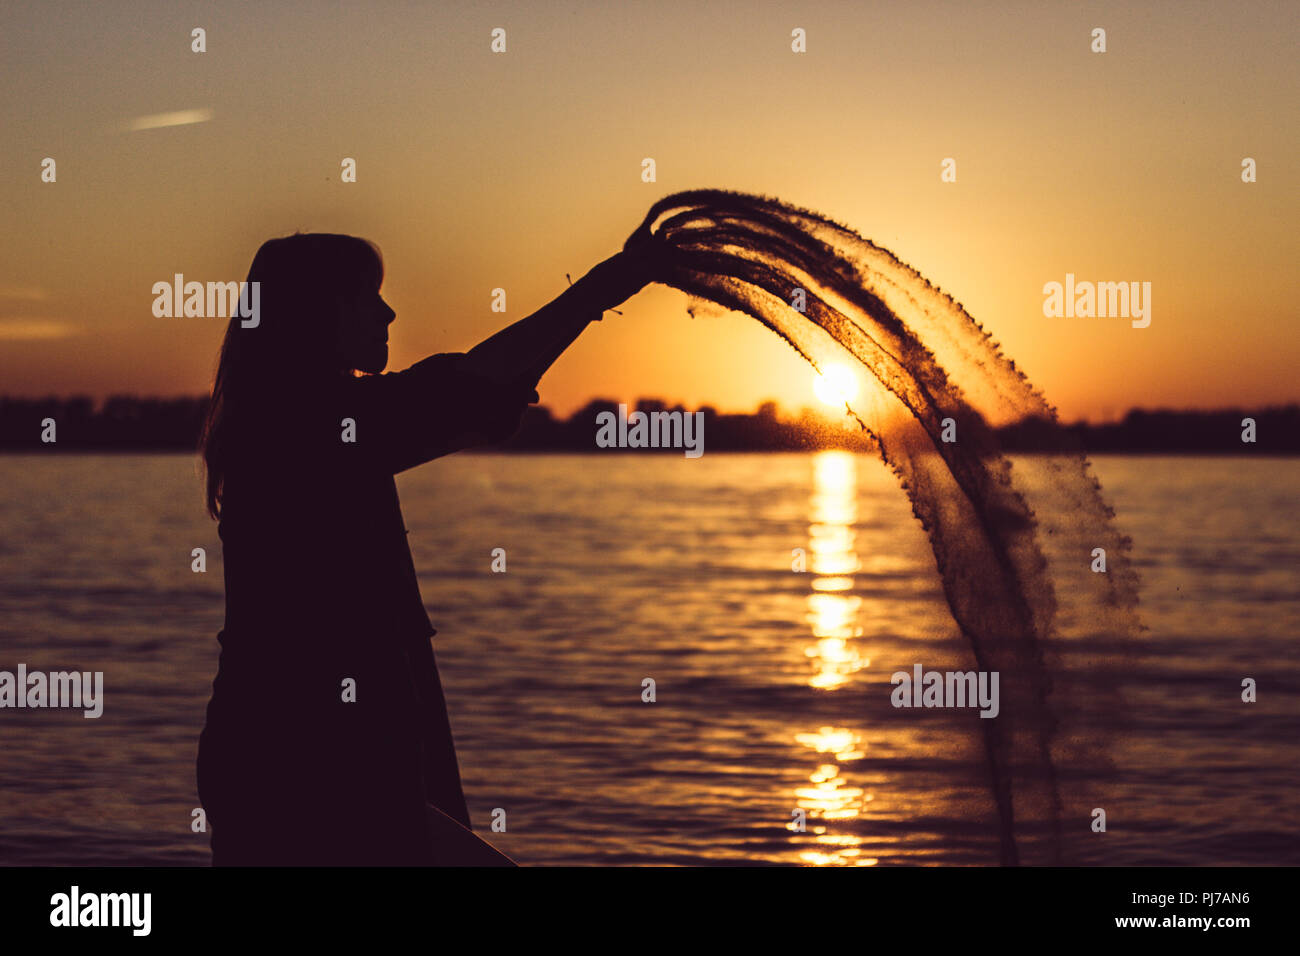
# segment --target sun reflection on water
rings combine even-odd
[[[839,451],[825,451],[813,456],[814,480],[810,534],[810,570],[814,575],[807,601],[807,617],[817,643],[804,651],[817,669],[809,683],[817,689],[833,690],[847,683],[851,675],[871,663],[851,643],[863,633],[857,623],[862,599],[849,593],[855,584],[852,574],[859,570],[860,564],[854,547],[856,535],[854,529],[857,516],[857,488],[856,461],[851,453]]]
[[[809,531],[812,578],[806,616],[816,642],[804,650],[815,670],[809,679],[810,687],[832,692],[848,684],[853,674],[870,665],[870,659],[860,652],[856,642],[863,632],[858,622],[863,601],[853,593],[854,577],[861,567],[855,548],[857,512],[856,460],[850,452],[826,451],[813,455],[814,483]],[[796,805],[807,813],[807,829],[798,839],[814,844],[797,853],[803,863],[820,866],[871,866],[879,860],[862,854],[863,839],[850,833],[831,833],[828,823],[855,820],[861,816],[863,805],[874,797],[845,779],[840,764],[865,757],[861,736],[850,729],[824,726],[815,732],[795,734],[796,742],[816,752],[822,758],[809,777],[809,784],[795,789]],[[787,829],[800,832],[793,822]]]
[[[801,850],[798,855],[800,860],[811,865],[867,866],[876,864],[879,859],[863,856],[861,846],[864,841],[860,837],[846,833],[832,833],[826,824],[835,821],[853,820],[861,816],[863,804],[872,800],[872,795],[859,787],[849,785],[838,763],[824,762],[818,764],[808,779],[810,784],[795,790],[796,805],[806,811],[809,824],[806,832],[811,834],[814,846]],[[814,733],[796,734],[796,741],[821,755],[831,755],[840,762],[863,758],[861,736],[846,728],[824,726]],[[799,832],[793,822],[788,829]]]

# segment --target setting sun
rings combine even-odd
[[[813,389],[818,399],[829,406],[840,407],[855,397],[858,391],[858,380],[854,373],[844,365],[834,364],[827,366],[823,373],[814,374]]]

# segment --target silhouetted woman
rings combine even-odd
[[[465,353],[436,354],[401,372],[381,374],[387,363],[387,327],[396,315],[380,296],[383,261],[369,242],[343,235],[299,234],[263,243],[246,278],[261,285],[258,322],[249,326],[232,316],[221,351],[202,448],[207,470],[207,502],[223,543],[226,603],[220,662],[198,750],[198,791],[211,826],[214,865],[402,865],[510,862],[472,835],[426,613],[416,580],[393,475],[463,448],[505,439],[515,430],[542,374],[587,325],[650,281],[646,257],[623,252],[605,261],[546,306]]]

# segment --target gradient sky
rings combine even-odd
[[[1297,401],[1298,72],[1300,5],[1289,3],[1046,4],[884,3],[212,3],[51,4],[8,1],[0,9],[0,209],[0,394],[198,394],[209,387],[223,320],[154,318],[152,284],[180,272],[197,281],[242,279],[260,241],[299,230],[356,233],[378,242],[386,258],[385,296],[397,311],[390,368],[405,367],[430,352],[460,350],[542,305],[621,244],[656,199],[684,188],[717,187],[769,194],[844,222],[892,251],[966,306],[1067,418],[1116,416],[1131,406],[1207,407]],[[585,333],[541,383],[542,402],[565,414],[595,396],[629,400],[643,395],[743,411],[770,397],[788,408],[814,404],[811,370],[770,332],[741,314],[688,318],[683,293],[653,286]],[[1153,323],[1140,331],[1123,319],[1044,318],[1042,285],[1069,272],[1081,279],[1152,282]],[[125,125],[142,115],[210,109],[208,122],[130,132]],[[358,183],[340,184],[340,159],[357,158]],[[490,312],[490,289],[507,288],[509,313]],[[1090,53],[1090,30],[1106,27],[1109,52]],[[208,53],[189,52],[192,27],[207,29]],[[508,53],[489,52],[490,30],[507,29]],[[790,53],[792,28],[808,30],[808,53]],[[57,159],[58,183],[40,182],[42,157]],[[940,182],[940,160],[957,159],[958,183]],[[1256,159],[1259,182],[1242,184],[1240,162]],[[658,182],[642,183],[640,161],[657,160]]]

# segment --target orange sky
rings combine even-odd
[[[718,187],[770,194],[845,222],[892,251],[965,305],[1068,418],[1114,416],[1133,406],[1207,407],[1297,401],[1298,74],[1294,68],[1300,6],[1285,4],[1026,4],[1022,5],[798,3],[288,4],[141,3],[67,8],[9,1],[0,10],[5,82],[0,98],[0,207],[0,394],[197,394],[208,386],[224,321],[154,318],[151,285],[178,272],[198,281],[242,279],[261,240],[299,230],[355,233],[377,241],[387,260],[385,296],[397,311],[390,369],[436,351],[461,350],[561,293],[567,282],[617,250],[654,200],[683,188]],[[687,318],[682,293],[653,286],[583,336],[541,383],[542,402],[565,414],[595,396],[627,400],[643,395],[743,411],[770,397],[788,408],[814,403],[810,369],[773,335],[745,316]],[[1070,272],[1082,279],[1152,283],[1152,326],[1135,330],[1123,319],[1044,318],[1042,285]],[[210,120],[127,132],[133,118],[181,110],[210,110]],[[339,183],[341,158],[357,158],[358,183]],[[490,312],[490,291],[507,289],[509,314]],[[1090,30],[1105,27],[1109,52],[1090,53]],[[507,53],[489,52],[491,28],[507,29]],[[789,52],[792,28],[807,30],[808,53]],[[940,183],[940,160],[956,158],[958,182]],[[208,53],[190,52],[192,27],[206,28]],[[40,161],[56,158],[58,183],[40,182]],[[1257,160],[1259,182],[1241,183],[1241,159]],[[658,182],[641,182],[642,158],[657,160]]]

